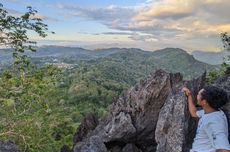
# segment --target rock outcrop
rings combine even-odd
[[[155,151],[162,152],[178,152],[187,151],[191,146],[192,140],[195,134],[196,126],[196,122],[191,119],[187,107],[187,103],[185,95],[181,91],[182,87],[186,85],[192,90],[194,96],[196,96],[198,90],[203,87],[205,79],[204,75],[191,81],[183,81],[182,77],[179,73],[175,74],[168,73],[161,70],[159,70],[152,74],[145,80],[143,80],[138,84],[132,88],[123,96],[111,105],[109,113],[106,118],[101,121],[94,130],[90,130],[84,138],[77,142],[75,142],[73,150],[75,152],[151,152]],[[82,134],[80,129],[78,134]]]
[[[5,142],[1,141],[0,142],[0,152],[20,152],[18,147],[16,146],[14,142],[10,141],[5,141],[7,142],[3,141]]]
[[[81,142],[85,136],[91,132],[91,131],[95,129],[99,122],[98,123],[98,118],[93,114],[88,114],[83,120],[81,123],[80,128],[79,126],[78,131],[74,136],[73,143]]]
[[[186,99],[183,94],[183,92],[180,92],[182,87],[186,86],[191,89],[193,95],[193,99],[196,99],[197,92],[204,86],[205,82],[205,73],[200,77],[191,81],[182,81],[182,78],[179,79],[173,78],[174,81],[173,81],[176,86],[176,90],[174,86],[172,88],[177,91],[175,91],[171,94],[170,94],[163,107],[162,107],[158,118],[156,130],[155,129],[156,138],[155,138],[158,144],[157,147],[157,152],[181,152],[188,151],[191,147],[195,133],[197,124],[197,121],[190,118],[190,114],[188,112],[187,103]]]

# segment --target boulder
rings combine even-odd
[[[107,152],[107,149],[102,140],[99,136],[92,136],[83,143],[84,142],[78,142],[74,147],[74,152]]]

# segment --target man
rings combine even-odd
[[[230,147],[228,139],[228,126],[226,117],[224,113],[220,108],[224,105],[225,105],[228,100],[228,97],[226,92],[221,89],[218,88],[213,86],[207,86],[200,90],[197,96],[198,105],[200,105],[203,109],[204,110],[197,111],[197,110],[193,102],[191,93],[189,89],[185,87],[183,89],[184,92],[187,97],[188,101],[188,105],[189,111],[192,117],[196,117],[200,119],[199,120],[195,138],[191,149],[190,152],[230,152]]]

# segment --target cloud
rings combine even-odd
[[[152,3],[152,5],[142,8],[137,15],[132,18],[132,21],[126,29],[135,29],[135,32],[139,30],[144,33],[150,33],[155,36],[158,36],[162,39],[166,40],[170,38],[182,40],[187,40],[198,39],[202,38],[207,40],[212,37],[218,37],[218,34],[223,31],[230,32],[230,19],[228,15],[230,12],[230,0],[206,0],[202,1],[192,0],[163,0],[156,2]]]
[[[202,43],[206,45],[217,45],[212,42],[218,38],[220,32],[230,32],[230,20],[229,16],[230,12],[230,0],[204,0],[200,1],[196,0],[146,0],[145,3],[139,4],[135,6],[124,7],[111,5],[111,6],[100,8],[93,7],[85,8],[78,6],[59,4],[58,8],[67,10],[70,16],[84,19],[101,23],[111,29],[121,31],[117,32],[97,33],[98,35],[102,34],[115,35],[129,35],[130,40],[164,44],[169,45],[185,42],[190,46],[195,45],[199,46]]]
[[[58,8],[60,9],[64,9],[70,12],[68,14],[74,17],[79,17],[84,18],[90,20],[99,21],[105,24],[111,23],[108,25],[112,26],[117,23],[124,23],[130,19],[128,18],[132,18],[137,12],[132,8],[126,7],[120,7],[112,5],[109,6],[105,8],[85,8],[78,6],[73,6],[61,4],[58,4]]]
[[[214,21],[218,22],[219,23],[229,23],[230,21],[229,15],[230,13],[230,1],[228,0],[205,0],[203,3],[202,10],[203,8],[203,13],[206,13],[208,17],[208,20],[213,21],[211,22],[215,23]]]
[[[164,0],[156,3],[152,3],[152,5],[145,8],[140,9],[139,13],[135,18],[135,20],[141,21],[144,20],[150,20],[153,18],[158,18],[163,19],[167,18],[178,19],[183,18],[189,16],[191,16],[194,12],[197,4],[196,0]]]
[[[159,40],[159,39],[150,34],[140,34],[136,33],[132,35],[129,37],[133,40],[137,41],[152,42],[158,42]]]
[[[31,18],[39,18],[45,21],[55,21],[55,22],[59,21],[59,19],[47,16],[42,15],[38,13],[34,14],[36,15],[31,16]],[[24,13],[13,9],[4,8],[9,14],[14,16],[19,17],[23,15],[24,15],[25,11]]]
[[[59,19],[51,17],[40,15],[42,14],[37,13],[34,15],[30,17],[33,18],[37,18],[47,21],[51,21],[58,22],[59,20]]]
[[[134,33],[126,32],[104,32],[99,34],[110,35],[132,35]]]

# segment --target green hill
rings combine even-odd
[[[65,76],[63,79],[62,84],[66,90],[66,94],[65,99],[66,104],[75,105],[83,105],[86,103],[91,103],[92,108],[99,107],[105,108],[113,101],[114,97],[116,97],[122,93],[122,91],[132,86],[152,72],[158,69],[163,69],[170,72],[179,72],[183,74],[186,79],[189,79],[201,75],[205,70],[209,70],[215,68],[215,66],[210,65],[200,62],[196,60],[190,55],[183,50],[171,48],[160,50],[154,52],[150,52],[144,51],[137,49],[124,49],[115,53],[109,55],[105,57],[92,60],[82,61],[75,61],[79,64],[72,69],[66,70]]]
[[[0,130],[7,132],[10,124],[14,124],[16,133],[12,136],[7,134],[2,137],[2,139],[9,139],[14,141],[19,145],[22,150],[35,151],[38,149],[46,151],[58,151],[65,144],[71,146],[74,133],[82,118],[88,113],[92,112],[101,117],[107,112],[107,107],[125,90],[129,88],[145,77],[150,73],[158,69],[163,69],[172,72],[180,72],[188,79],[200,75],[206,70],[212,69],[216,67],[195,60],[191,55],[180,49],[168,48],[151,52],[133,48],[129,49],[122,49],[116,48],[99,50],[95,51],[90,51],[82,49],[75,50],[74,48],[70,49],[64,48],[65,54],[60,50],[53,55],[49,51],[50,47],[38,55],[32,58],[33,62],[43,66],[47,64],[62,65],[66,64],[69,66],[60,66],[62,71],[58,76],[54,75],[50,76],[56,70],[52,68],[41,70],[30,71],[26,86],[23,90],[19,84],[25,81],[18,78],[7,74],[3,74],[0,79],[1,100],[3,100],[2,109],[0,113],[2,118],[0,121]],[[16,105],[20,98],[26,105],[32,101],[44,104],[45,107],[49,108],[45,113],[43,108],[36,110],[32,109],[24,111],[19,109],[21,104]],[[22,135],[27,138],[22,140]],[[62,48],[55,47],[57,50]],[[15,84],[17,87],[13,87]]]
[[[113,80],[120,82],[124,82],[130,85],[134,85],[137,81],[158,69],[163,69],[170,72],[179,72],[183,74],[186,79],[190,79],[198,76],[206,70],[208,70],[217,67],[203,63],[196,60],[190,55],[183,50],[171,48],[166,48],[168,49],[159,50],[152,52],[143,51],[138,49],[126,49],[122,51],[112,54],[106,57],[95,60],[87,61],[81,65],[84,66],[88,69],[86,73],[87,77],[98,77],[91,71],[95,71],[100,74],[100,78],[103,78]]]

